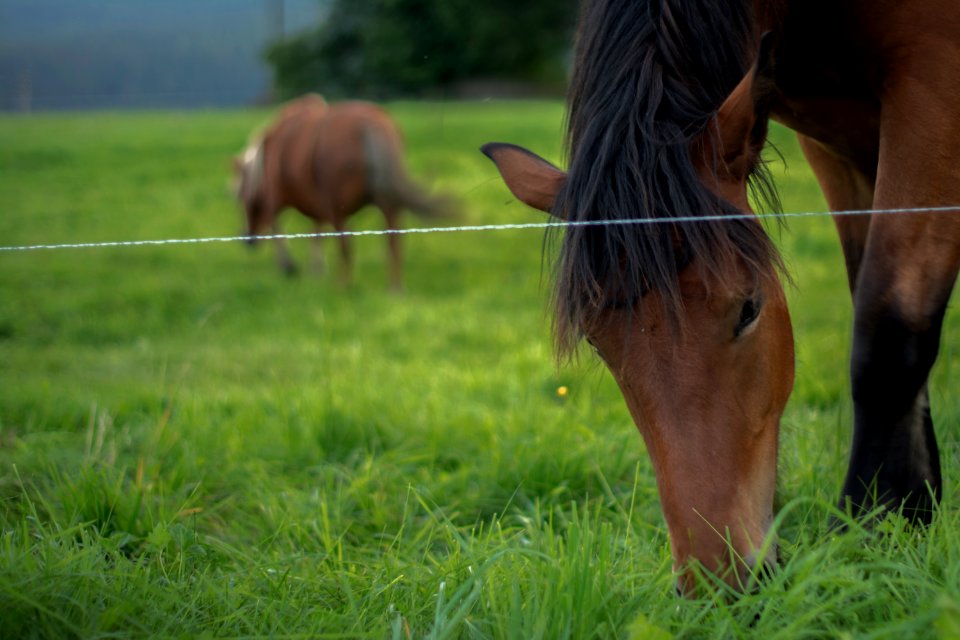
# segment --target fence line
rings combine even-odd
[[[850,210],[755,214],[749,213],[638,219],[582,221],[557,221],[537,223],[489,224],[483,225],[350,231],[257,235],[256,240],[326,238],[476,232],[581,227],[716,222],[756,219],[782,219],[866,215],[898,215],[960,212],[960,205],[948,206]],[[7,246],[0,246],[0,252],[20,252],[50,250],[81,249],[217,243],[249,241],[252,236],[224,236],[215,237],[158,239]]]

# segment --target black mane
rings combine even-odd
[[[585,0],[581,14],[568,99],[567,146],[570,173],[554,210],[575,221],[681,217],[736,213],[735,208],[712,194],[700,181],[690,157],[692,142],[704,133],[720,105],[746,73],[757,43],[750,0]],[[571,353],[582,335],[582,327],[607,306],[632,303],[649,290],[660,291],[668,311],[676,319],[679,310],[678,271],[693,257],[720,277],[731,258],[739,257],[759,272],[780,261],[767,235],[754,221],[731,221],[642,225],[570,226],[565,233],[557,266],[555,330],[561,354]],[[759,191],[773,193],[766,183]]]

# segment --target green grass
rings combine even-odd
[[[919,534],[894,517],[870,533],[854,526],[843,535],[827,531],[846,462],[850,432],[847,368],[851,312],[840,255],[829,218],[794,220],[778,237],[797,284],[790,294],[798,348],[797,386],[783,420],[778,495],[782,569],[759,593],[682,602],[674,596],[669,547],[649,460],[613,382],[592,357],[560,370],[553,365],[541,262],[542,233],[533,230],[406,237],[405,294],[388,294],[383,238],[358,239],[355,287],[344,292],[331,274],[286,280],[276,271],[270,246],[251,253],[239,243],[0,254],[0,637],[250,636],[416,638],[758,637],[815,638],[960,638],[960,485],[959,316],[950,312],[931,389],[948,488],[941,509],[927,533]],[[267,112],[61,114],[0,119],[0,241],[2,245],[232,235],[240,230],[239,214],[227,193],[229,159]],[[558,161],[563,108],[555,103],[391,104],[407,135],[413,172],[460,199],[464,223],[542,221],[543,217],[513,202],[478,147],[490,139],[518,142]],[[777,127],[771,132],[789,167],[776,170],[786,211],[822,210],[823,200],[789,133]],[[372,210],[358,216],[354,228],[376,228],[382,221]],[[309,243],[295,242],[293,250],[304,261]],[[286,229],[308,229],[291,214]]]

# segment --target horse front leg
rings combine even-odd
[[[335,229],[340,235],[337,237],[340,250],[340,264],[339,277],[340,285],[345,288],[349,287],[352,282],[352,266],[353,258],[352,249],[349,236],[345,234],[347,230],[344,219],[337,219],[334,224]]]
[[[883,503],[895,509],[902,505],[906,516],[921,522],[929,522],[934,504],[940,498],[942,487],[939,454],[930,411],[927,380],[938,353],[939,341],[946,301],[933,310],[921,312],[885,297],[890,287],[863,283],[877,272],[871,264],[864,264],[856,299],[851,377],[854,406],[854,433],[850,460],[842,494],[842,506],[850,505],[858,513]]]
[[[314,227],[314,236],[311,240],[311,270],[318,275],[324,275],[326,268],[326,263],[323,244],[325,238],[319,235],[323,231],[321,226],[318,222]]]
[[[930,413],[927,380],[939,350],[942,323],[960,265],[960,214],[948,213],[873,214],[854,286],[855,319],[851,368],[854,415],[853,446],[841,501],[860,511],[880,504],[902,509],[909,518],[926,524],[943,490],[939,454]],[[934,105],[954,106],[927,94],[936,84],[918,82],[919,74],[905,74],[897,81],[892,81],[882,109],[880,148],[874,209],[887,209],[960,204],[960,135],[951,135],[942,125],[951,122],[952,113],[938,113]]]
[[[831,210],[836,212],[871,209],[874,199],[876,176],[875,170],[876,150],[867,150],[862,155],[870,160],[858,162],[843,156],[810,137],[798,133],[798,139],[802,151],[815,174]],[[860,266],[862,261],[871,219],[871,215],[838,215],[833,218],[844,255],[850,291],[854,293]]]
[[[282,237],[282,229],[280,228],[278,218],[274,218],[271,227],[271,232],[276,250],[277,262],[282,272],[289,277],[294,277],[298,275],[299,270],[290,253],[286,239]]]

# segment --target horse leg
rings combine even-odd
[[[939,454],[929,408],[927,379],[938,353],[942,322],[960,264],[960,217],[955,214],[914,213],[872,216],[854,286],[854,330],[851,369],[855,421],[852,452],[841,499],[859,511],[880,504],[903,508],[904,514],[916,521],[929,522],[942,490]],[[943,123],[952,123],[954,103],[928,94],[940,85],[923,76],[925,69],[950,68],[928,63],[891,81],[882,109],[879,164],[873,208],[886,209],[960,203],[960,140],[952,139]]]
[[[291,255],[285,238],[281,237],[282,231],[279,225],[279,220],[275,217],[271,225],[271,232],[274,237],[274,241],[278,264],[283,273],[289,277],[295,277],[298,273],[298,268]]]
[[[815,140],[798,133],[799,145],[816,176],[829,206],[832,211],[866,210],[871,208],[874,199],[875,171],[863,170],[854,161],[836,154]],[[854,292],[871,219],[870,215],[840,215],[833,218],[839,237],[845,260],[850,291]]]
[[[339,278],[341,286],[345,287],[349,287],[352,281],[352,249],[349,236],[345,235],[339,235],[338,239],[341,260]],[[340,234],[344,234],[347,230],[343,219],[337,219],[334,223],[335,230]]]
[[[311,240],[311,265],[312,271],[318,275],[323,275],[325,272],[325,261],[323,245],[324,238],[316,234]],[[322,231],[321,225],[317,223],[314,227],[314,233],[319,235]]]
[[[929,522],[933,505],[940,498],[942,481],[938,450],[930,412],[927,378],[937,356],[943,317],[956,271],[941,274],[939,290],[931,301],[917,306],[895,297],[897,289],[918,287],[918,283],[906,282],[900,273],[892,273],[887,258],[877,255],[876,247],[893,232],[875,220],[855,294],[855,316],[851,375],[854,404],[854,434],[850,461],[842,495],[858,511],[872,508],[875,504],[902,505],[910,519]],[[916,252],[930,249],[918,246]]]
[[[395,292],[402,291],[402,263],[403,259],[400,234],[391,233],[387,235],[389,268],[389,275],[390,289]],[[398,229],[399,208],[390,204],[383,204],[379,206],[383,212],[388,230],[395,231]]]

